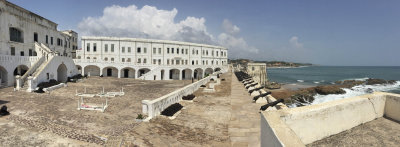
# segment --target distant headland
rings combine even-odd
[[[313,64],[309,63],[297,63],[293,62],[277,61],[257,61],[246,59],[232,59],[228,61],[230,62],[228,63],[233,63],[237,64],[237,63],[241,64],[252,63],[266,63],[267,67],[285,68],[301,67],[308,66],[313,66]]]

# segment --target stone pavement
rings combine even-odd
[[[236,147],[237,146],[241,146],[260,147],[260,119],[259,108],[264,104],[257,104],[252,102],[252,98],[247,91],[241,82],[239,82],[234,74],[232,74],[231,93],[231,116],[228,128],[228,130],[232,146]]]

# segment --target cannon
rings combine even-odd
[[[262,85],[261,87],[250,90],[249,92],[251,95],[252,92],[260,90],[264,88]]]
[[[268,92],[260,94],[260,95],[254,97],[253,100],[253,101],[257,101],[259,98],[264,97],[272,93],[269,91]]]
[[[245,87],[247,89],[250,87],[256,86],[258,83],[253,83],[255,84],[251,84]]]
[[[3,116],[11,114],[7,111],[7,105],[6,107],[5,105],[1,107],[0,112],[0,116]]]
[[[278,104],[279,103],[284,102],[284,100],[283,99],[279,99],[279,100],[266,104],[260,107],[260,110],[264,111],[269,107],[271,106],[272,107]]]

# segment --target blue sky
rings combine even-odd
[[[359,0],[319,0],[287,1],[283,0],[275,1],[267,1],[255,0],[251,1],[207,0],[182,0],[168,1],[140,0],[136,1],[130,0],[64,0],[37,0],[33,1],[23,0],[9,0],[14,3],[49,19],[59,24],[59,30],[70,29],[76,30],[81,35],[97,35],[139,37],[145,36],[149,38],[177,40],[221,45],[229,48],[230,58],[249,58],[257,60],[282,60],[298,62],[309,62],[324,65],[361,65],[366,66],[371,65],[400,66],[400,1],[390,0],[381,1]],[[143,20],[149,14],[156,16],[153,12],[171,15],[174,25],[167,20],[168,26],[160,23],[160,29],[172,35],[164,35],[152,32],[154,28],[143,26],[153,22]],[[127,25],[122,25],[118,29],[105,25],[110,22],[119,22]],[[119,17],[119,14],[131,9],[136,9],[125,13],[128,15]],[[110,8],[107,17],[103,12],[106,7]],[[110,31],[100,33],[97,29],[106,29]],[[139,14],[145,16],[129,16],[129,14]],[[128,34],[122,33],[125,26]],[[148,5],[148,10],[142,7]],[[134,28],[130,25],[140,25]],[[157,18],[151,20],[158,22]],[[194,19],[186,19],[190,16]],[[111,7],[113,5],[121,7]]]

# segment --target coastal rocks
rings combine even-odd
[[[317,93],[322,95],[335,94],[343,94],[347,93],[341,88],[343,87],[336,85],[327,85],[323,86],[318,86],[314,88],[316,92]]]
[[[391,80],[387,81],[382,79],[373,79],[369,78],[371,79],[367,79],[365,84],[368,85],[383,84],[394,84],[396,81],[395,80]]]
[[[281,88],[281,84],[274,82],[268,82],[265,87],[268,89],[280,89]]]

